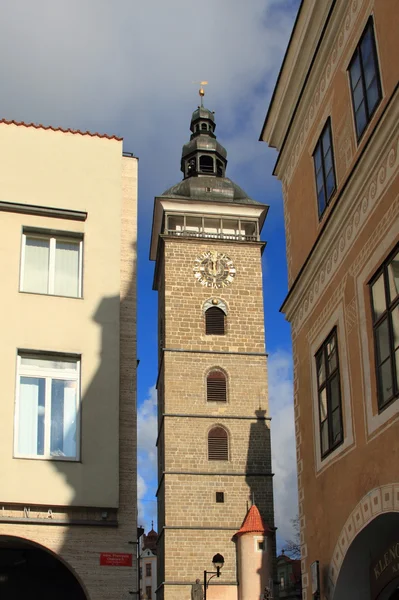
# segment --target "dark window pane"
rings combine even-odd
[[[321,169],[317,176],[317,191],[319,192],[324,189],[324,182],[323,173]]]
[[[391,361],[387,360],[379,369],[379,376],[381,396],[381,403],[383,404],[391,398],[393,394],[392,374],[391,367]]]
[[[319,388],[321,385],[325,380],[325,374],[324,353],[322,350],[318,355],[316,359],[318,383]]]
[[[360,79],[353,93],[353,99],[355,111],[357,111],[364,98],[363,86],[361,81]]]
[[[361,50],[363,65],[369,58],[369,57],[373,55],[373,45],[372,32],[370,27],[368,27],[362,40],[361,45]]]
[[[362,102],[357,111],[355,116],[356,122],[357,132],[358,138],[362,134],[367,124],[367,118],[366,113],[365,104],[366,103]]]
[[[332,159],[332,154],[331,149],[330,147],[327,153],[324,158],[325,172],[327,173],[331,170],[333,166]]]
[[[355,59],[354,59],[350,68],[350,74],[351,78],[352,90],[354,89],[360,79],[361,75],[360,62],[358,52],[357,55]]]
[[[319,144],[314,155],[315,167],[317,173],[320,169],[321,167],[321,153],[320,144]]]
[[[396,384],[397,390],[399,387],[399,348],[395,353],[395,357],[396,375]]]
[[[376,329],[376,334],[378,357],[378,364],[380,364],[386,360],[390,354],[389,339],[388,319],[386,318]]]
[[[327,353],[328,373],[330,374],[336,369],[337,365],[336,339],[334,334],[331,338],[327,343],[326,348],[327,346]]]
[[[333,412],[332,415],[332,444],[335,445],[342,440],[341,417],[340,409],[339,408]]]
[[[376,75],[375,63],[374,59],[372,55],[370,55],[367,60],[363,62],[364,79],[366,88],[368,88],[375,77]]]
[[[323,455],[327,452],[329,448],[328,431],[328,422],[326,419],[321,425],[321,454]]]
[[[335,188],[335,178],[334,171],[332,170],[328,173],[327,178],[326,184],[327,190],[327,197],[329,200]]]
[[[396,350],[399,346],[399,305],[398,305],[393,309],[392,314],[392,326],[393,330],[394,346],[394,350]]]
[[[326,127],[324,132],[322,136],[323,153],[325,157],[331,146],[330,131],[330,126]]]
[[[324,212],[326,205],[324,189],[323,189],[319,192],[318,197],[319,215],[320,215]]]
[[[380,99],[379,89],[378,86],[377,79],[374,79],[373,83],[370,86],[367,91],[367,95],[369,114],[373,113],[374,110]]]
[[[384,277],[382,273],[372,286],[373,311],[374,316],[374,320],[376,320],[385,312],[386,308],[386,303],[384,283]]]
[[[331,410],[334,411],[340,406],[340,394],[339,381],[338,374],[331,379],[330,384],[330,398]]]
[[[390,294],[390,298],[391,302],[396,298],[399,293],[399,253],[397,253],[388,266],[388,275]]]
[[[327,391],[325,387],[320,393],[319,396],[319,404],[320,418],[320,422],[324,422],[326,420],[327,416]]]

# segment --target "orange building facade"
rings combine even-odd
[[[397,0],[302,0],[260,139],[279,151],[274,173],[282,182],[284,205],[289,292],[281,308],[292,327],[294,367],[294,395],[301,536],[303,598],[392,600],[399,597],[399,173],[399,36],[399,6]]]

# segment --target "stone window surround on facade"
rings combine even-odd
[[[383,95],[381,76],[381,70],[379,62],[377,46],[376,33],[374,23],[373,15],[369,15],[363,29],[361,36],[356,42],[356,46],[352,53],[347,69],[348,76],[349,92],[351,101],[353,122],[354,126],[355,138],[359,144],[381,102]],[[364,69],[361,57],[361,46],[366,34],[370,29],[372,36],[373,55],[375,67],[375,75],[378,92],[378,97],[372,109],[369,110],[367,105],[368,99],[364,87]],[[352,85],[351,68],[356,58],[356,55],[360,57],[360,70],[361,72],[359,80],[362,86],[363,92],[363,99],[366,109],[366,121],[360,132],[358,130]]]
[[[23,292],[72,298],[82,298],[83,294],[83,234],[66,231],[57,231],[40,228],[23,227],[21,243],[20,279],[19,290]],[[26,254],[27,240],[39,240],[48,246],[48,251],[47,264],[45,268],[47,280],[46,285],[46,291],[40,289],[36,286],[29,286],[26,277],[28,267],[26,263],[27,258]],[[61,280],[58,284],[58,289],[56,280],[57,266],[56,264],[57,258],[57,244],[71,245],[76,246],[77,250],[77,263],[75,266],[76,272],[72,275],[77,278],[74,283],[76,286],[76,292],[68,291],[65,286],[65,280],[63,285]],[[71,268],[70,255],[67,260]]]
[[[369,344],[369,339],[373,339],[370,296],[368,283],[377,269],[392,252],[397,242],[396,222],[394,222],[386,233],[381,243],[378,244],[367,262],[357,276],[355,282],[357,291],[359,322],[359,340],[362,370],[363,395],[365,404],[367,434],[374,437],[378,435],[395,422],[392,418],[399,413],[399,401],[392,402],[385,410],[379,412],[377,405],[373,400],[377,395],[375,375],[371,373],[370,365],[374,363],[374,346]]]
[[[374,344],[374,360],[376,372],[377,384],[377,394],[379,411],[385,410],[390,404],[398,399],[399,395],[398,389],[399,385],[399,361],[394,359],[399,352],[399,348],[395,346],[395,333],[394,314],[399,314],[399,297],[397,292],[394,297],[395,278],[392,283],[389,279],[388,267],[399,254],[399,242],[392,252],[383,262],[378,269],[369,283],[373,318]],[[391,368],[392,396],[385,401],[383,400],[381,387],[383,383],[380,374],[382,365],[377,365],[378,350],[377,333],[377,329],[381,329],[383,322],[387,323],[388,343],[388,358],[384,361],[384,365],[389,361]],[[374,291],[377,287],[377,281],[382,280],[385,307],[381,314],[377,315],[373,314],[376,312]],[[391,272],[394,278],[395,272]]]
[[[342,299],[316,336],[309,344],[309,363],[311,366],[311,377],[313,412],[313,424],[315,456],[315,468],[316,476],[326,469],[333,462],[337,460],[351,447],[354,441],[351,401],[351,387],[348,370],[344,367],[348,362],[349,358],[344,317],[344,305]],[[335,326],[337,329],[337,340],[341,366],[340,380],[341,388],[341,402],[343,429],[343,442],[322,459],[321,454],[319,420],[317,373],[316,364],[314,357],[324,341],[328,336]]]
[[[72,462],[80,462],[80,431],[81,427],[80,420],[80,386],[81,374],[80,369],[81,357],[76,355],[31,351],[18,351],[17,358],[17,370],[16,393],[14,424],[14,457],[35,460],[60,460]],[[72,389],[75,389],[73,418],[71,425],[74,429],[74,444],[75,450],[74,455],[65,455],[51,451],[53,415],[53,381],[72,382]],[[38,436],[40,431],[43,438],[43,453],[21,451],[19,446],[21,423],[21,384],[23,378],[34,380],[37,386],[36,449],[38,445]],[[36,360],[49,363],[47,367],[30,365],[21,365],[24,358],[32,361]],[[76,368],[54,368],[50,367],[50,362],[74,364]],[[44,391],[44,405],[40,404],[40,387],[39,380],[43,381],[42,392]],[[63,395],[63,428],[65,423],[65,395]],[[41,406],[43,417],[42,424],[38,422]],[[71,402],[69,402],[69,417],[71,417]],[[32,413],[32,407],[30,402],[30,410]],[[65,430],[61,433],[65,437]],[[57,435],[56,429],[53,435]]]
[[[334,149],[331,121],[331,117],[329,116],[324,124],[312,154],[314,165],[315,175],[316,195],[318,210],[318,216],[320,221],[324,215],[326,210],[330,203],[333,196],[337,189],[336,172],[335,166]],[[329,136],[329,151],[331,155],[331,167],[326,174],[326,155],[323,142],[325,134],[328,130]],[[320,207],[319,196],[320,192],[318,192],[317,185],[317,175],[321,168],[321,172],[323,181],[324,204],[324,208]],[[327,189],[328,177],[331,173],[333,177],[333,185],[329,193]],[[320,151],[320,166],[318,170],[316,157]]]

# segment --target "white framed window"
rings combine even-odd
[[[22,237],[21,264],[20,291],[36,293],[81,298],[82,294],[82,277],[83,239],[62,232],[55,234],[47,232],[24,230]]]
[[[79,460],[80,442],[80,424],[79,419],[80,391],[80,361],[77,357],[28,353],[19,353],[17,365],[17,389],[15,415],[14,456],[20,458],[58,459]]]
[[[254,540],[255,546],[255,551],[258,552],[265,552],[267,549],[267,540],[265,537],[261,536],[255,536]]]

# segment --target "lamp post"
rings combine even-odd
[[[213,556],[212,562],[216,570],[217,571],[204,571],[204,600],[206,600],[207,596],[207,588],[210,581],[213,577],[220,577],[220,571],[224,564],[224,557],[219,553]],[[212,576],[207,579],[208,574]]]

